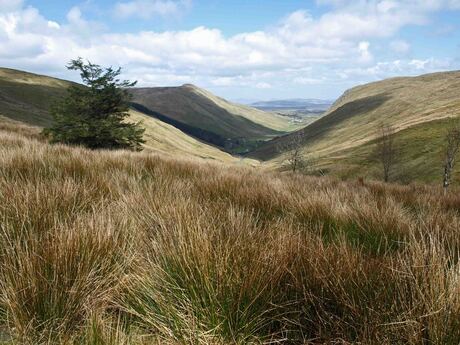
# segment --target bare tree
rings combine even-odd
[[[378,139],[377,144],[377,157],[380,162],[382,166],[383,172],[383,178],[385,182],[389,181],[394,167],[396,155],[394,140],[394,128],[390,125],[385,124],[381,123],[379,127]]]
[[[300,170],[305,168],[307,164],[307,160],[303,152],[304,133],[299,132],[287,138],[289,141],[283,143],[278,146],[278,151],[281,153],[286,153],[287,155],[283,165],[287,166],[292,172],[296,172]]]
[[[457,154],[460,149],[460,123],[456,123],[447,130],[445,141],[446,139],[445,155],[444,168],[443,183],[443,187],[446,194],[448,188],[451,183],[452,173],[454,167],[455,159]]]

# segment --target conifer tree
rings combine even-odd
[[[132,123],[125,121],[128,115],[130,96],[127,89],[133,86],[138,82],[122,81],[118,78],[122,69],[104,68],[90,62],[85,63],[81,58],[70,62],[66,67],[70,70],[79,71],[84,85],[75,84],[69,87],[67,96],[52,107],[51,111],[54,121],[51,127],[44,130],[45,135],[49,137],[51,142],[85,146],[92,149],[130,149],[140,151],[144,142],[142,137],[145,130],[141,128],[140,123]]]

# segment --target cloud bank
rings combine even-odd
[[[49,20],[36,9],[25,5],[19,0],[0,0],[0,65],[13,67],[68,77],[63,67],[70,59],[81,56],[101,65],[119,65],[124,67],[126,77],[138,80],[140,85],[173,85],[192,82],[238,95],[237,89],[253,89],[255,94],[266,90],[293,88],[297,85],[339,85],[336,89],[347,87],[359,82],[400,74],[422,73],[451,68],[455,62],[447,59],[404,59],[411,48],[408,43],[396,37],[401,28],[411,25],[426,25],[434,12],[446,9],[460,9],[460,0],[355,1],[335,0],[317,0],[318,6],[326,6],[328,10],[322,16],[314,17],[306,9],[293,12],[268,29],[225,36],[220,29],[202,26],[186,31],[145,31],[133,33],[113,33],[101,23],[88,21],[78,6],[69,10],[65,22],[59,23]],[[160,16],[176,15],[191,5],[190,1],[156,0],[134,0],[116,3],[111,10],[117,18],[128,18],[139,17],[144,19]],[[375,42],[388,42],[386,49],[396,54],[394,60],[380,61],[373,50]]]

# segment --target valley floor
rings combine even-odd
[[[444,196],[439,188],[421,185],[404,186],[270,173],[248,167],[206,162],[202,160],[180,160],[150,153],[93,151],[43,143],[34,129],[23,125],[0,123],[0,320],[12,343],[25,344],[113,345],[130,344],[276,344],[458,344],[460,340],[460,198],[458,190]]]

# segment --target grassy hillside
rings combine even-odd
[[[411,166],[407,165],[403,169],[410,170],[409,174],[421,179],[430,180],[435,178],[436,173],[433,167],[440,161],[436,155],[440,152],[438,147],[443,135],[443,127],[447,122],[442,120],[460,115],[460,72],[445,72],[407,78],[395,78],[356,87],[346,92],[323,117],[303,129],[305,140],[305,152],[310,152],[335,173],[341,164],[356,165],[346,167],[350,172],[359,171],[359,167],[363,161],[377,135],[379,123],[384,123],[394,127],[401,147],[401,161],[406,163],[420,152],[419,147],[411,144],[418,138],[423,139],[424,147],[430,154]],[[292,140],[289,135],[264,145],[253,153],[252,157],[273,161],[275,165],[283,159],[277,150],[281,143]],[[374,164],[367,172],[376,170],[375,163],[367,161],[367,165]],[[433,126],[433,136],[429,133]],[[420,138],[415,131],[420,130]],[[362,159],[357,159],[358,153]],[[407,149],[408,145],[412,150]]]
[[[137,111],[131,110],[129,120],[133,122],[142,122],[142,126],[146,129],[144,136],[145,143],[144,146],[147,150],[161,153],[173,156],[191,157],[215,160],[230,163],[238,163],[254,165],[259,165],[258,161],[250,159],[235,157],[212,146],[198,140],[184,133],[175,127]]]
[[[132,89],[133,101],[151,110],[162,114],[182,123],[212,132],[226,139],[243,138],[249,140],[263,140],[280,134],[280,132],[294,129],[296,127],[289,120],[280,116],[245,106],[231,103],[195,86],[186,84],[180,87],[138,88]]]
[[[66,94],[66,89],[71,83],[67,81],[15,70],[0,68],[0,122],[5,122],[5,117],[31,125],[41,127],[50,125],[52,121],[49,111],[51,104]],[[152,117],[132,109],[130,119],[136,122],[141,121],[146,129],[145,136],[146,143],[145,147],[149,150],[175,155],[213,159],[228,162],[241,162],[255,164],[254,160],[236,158],[210,145],[204,143],[186,134],[172,126]],[[38,133],[38,128],[34,130]]]
[[[459,257],[460,239],[460,208],[459,189],[445,196],[440,189],[424,186],[345,182],[330,178],[315,178],[298,175],[268,173],[258,170],[215,163],[167,158],[147,152],[91,151],[40,142],[34,130],[26,125],[0,124],[0,329],[7,344],[88,345],[154,345],[332,344],[430,344],[457,345],[460,341]]]
[[[276,114],[264,111],[261,111],[253,107],[245,105],[233,103],[226,100],[211,93],[204,89],[189,84],[184,86],[192,89],[194,93],[201,95],[211,100],[218,106],[237,116],[243,117],[257,124],[279,131],[289,131],[296,128],[295,124]]]
[[[52,103],[61,97],[65,95],[65,90],[70,84],[70,82],[48,77],[10,69],[0,68],[0,114],[7,117],[30,124],[40,126],[46,126],[50,124],[52,119],[49,114],[49,109]]]
[[[445,134],[452,123],[452,118],[422,123],[402,130],[394,134],[394,143],[396,150],[394,168],[391,175],[392,180],[407,183],[414,181],[440,184],[442,180],[445,155]],[[337,152],[322,161],[322,167],[331,171],[336,175],[346,178],[359,176],[367,178],[382,178],[382,169],[380,163],[375,159],[376,141],[374,140],[362,145]],[[454,169],[453,180],[454,184],[460,185],[460,165],[457,164]]]

